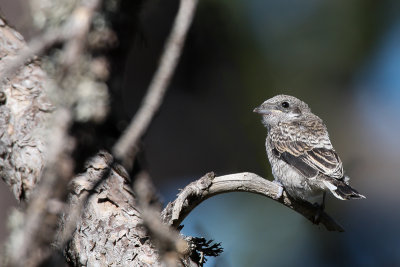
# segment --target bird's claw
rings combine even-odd
[[[277,199],[280,199],[282,197],[284,188],[283,186],[279,181],[275,180],[272,182],[276,184],[279,186],[277,197]]]
[[[314,205],[317,209],[314,219],[314,224],[319,224],[322,214],[324,213],[325,205],[326,192],[324,192],[322,198],[322,204],[314,203]]]
[[[315,214],[313,223],[318,225],[320,222],[322,215],[324,212],[325,205],[320,205],[317,203],[313,203],[314,207],[316,207],[316,214]]]

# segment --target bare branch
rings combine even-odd
[[[280,187],[278,184],[271,182],[253,173],[244,172],[229,175],[214,177],[214,173],[209,173],[198,180],[193,182],[184,188],[178,195],[177,199],[173,202],[169,203],[162,213],[162,217],[164,222],[174,227],[178,227],[189,213],[198,205],[205,200],[213,196],[224,193],[233,192],[247,192],[259,194],[265,196],[281,203],[299,213],[315,224],[315,216],[319,208],[310,203],[297,201],[290,197],[284,192],[278,199]],[[325,226],[327,230],[343,232],[345,230],[329,216],[323,212],[320,216],[319,222]]]
[[[147,93],[144,98],[141,106],[122,136],[113,147],[113,153],[117,159],[122,161],[125,166],[129,166],[134,157],[137,143],[146,131],[154,115],[160,107],[162,101],[170,80],[178,62],[184,43],[186,35],[193,18],[198,0],[181,0],[179,9],[173,27],[166,43],[164,51],[161,57],[159,66],[152,80]]]

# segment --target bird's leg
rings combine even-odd
[[[322,202],[320,206],[321,211],[323,212],[325,208],[325,201],[326,195],[326,191],[323,192]]]
[[[321,216],[324,211],[325,207],[325,203],[326,193],[325,190],[323,193],[322,202],[319,206],[316,202],[314,205],[317,206],[317,210],[316,214],[314,218],[314,222],[315,224],[319,224]]]
[[[275,179],[273,182],[274,183],[278,185],[279,187],[278,196],[277,194],[277,199],[281,198],[283,194],[284,187],[283,187],[282,183]]]

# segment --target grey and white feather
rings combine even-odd
[[[327,129],[322,120],[312,112],[306,103],[292,96],[284,95],[279,95],[267,100],[253,111],[262,115],[262,121],[268,130],[268,134],[266,140],[266,145],[267,155],[272,168],[272,173],[276,182],[283,185],[288,194],[293,197],[308,201],[314,197],[318,196],[329,190],[336,197],[342,200],[366,198],[349,185],[349,179],[344,173],[342,162],[333,147],[330,140]]]

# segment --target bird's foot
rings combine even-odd
[[[280,181],[274,180],[273,183],[277,184],[279,186],[279,190],[277,195],[277,199],[280,199],[282,197],[284,188],[282,184],[283,183],[278,182]]]
[[[318,225],[320,222],[321,217],[324,211],[324,209],[323,205],[319,205],[318,203],[313,203],[314,207],[316,207],[316,212],[315,214],[313,223]]]
[[[314,217],[314,222],[315,224],[319,224],[321,217],[324,212],[325,206],[325,202],[326,192],[324,192],[323,195],[322,202],[321,204],[315,203],[314,204],[314,205],[317,209],[316,213]]]

